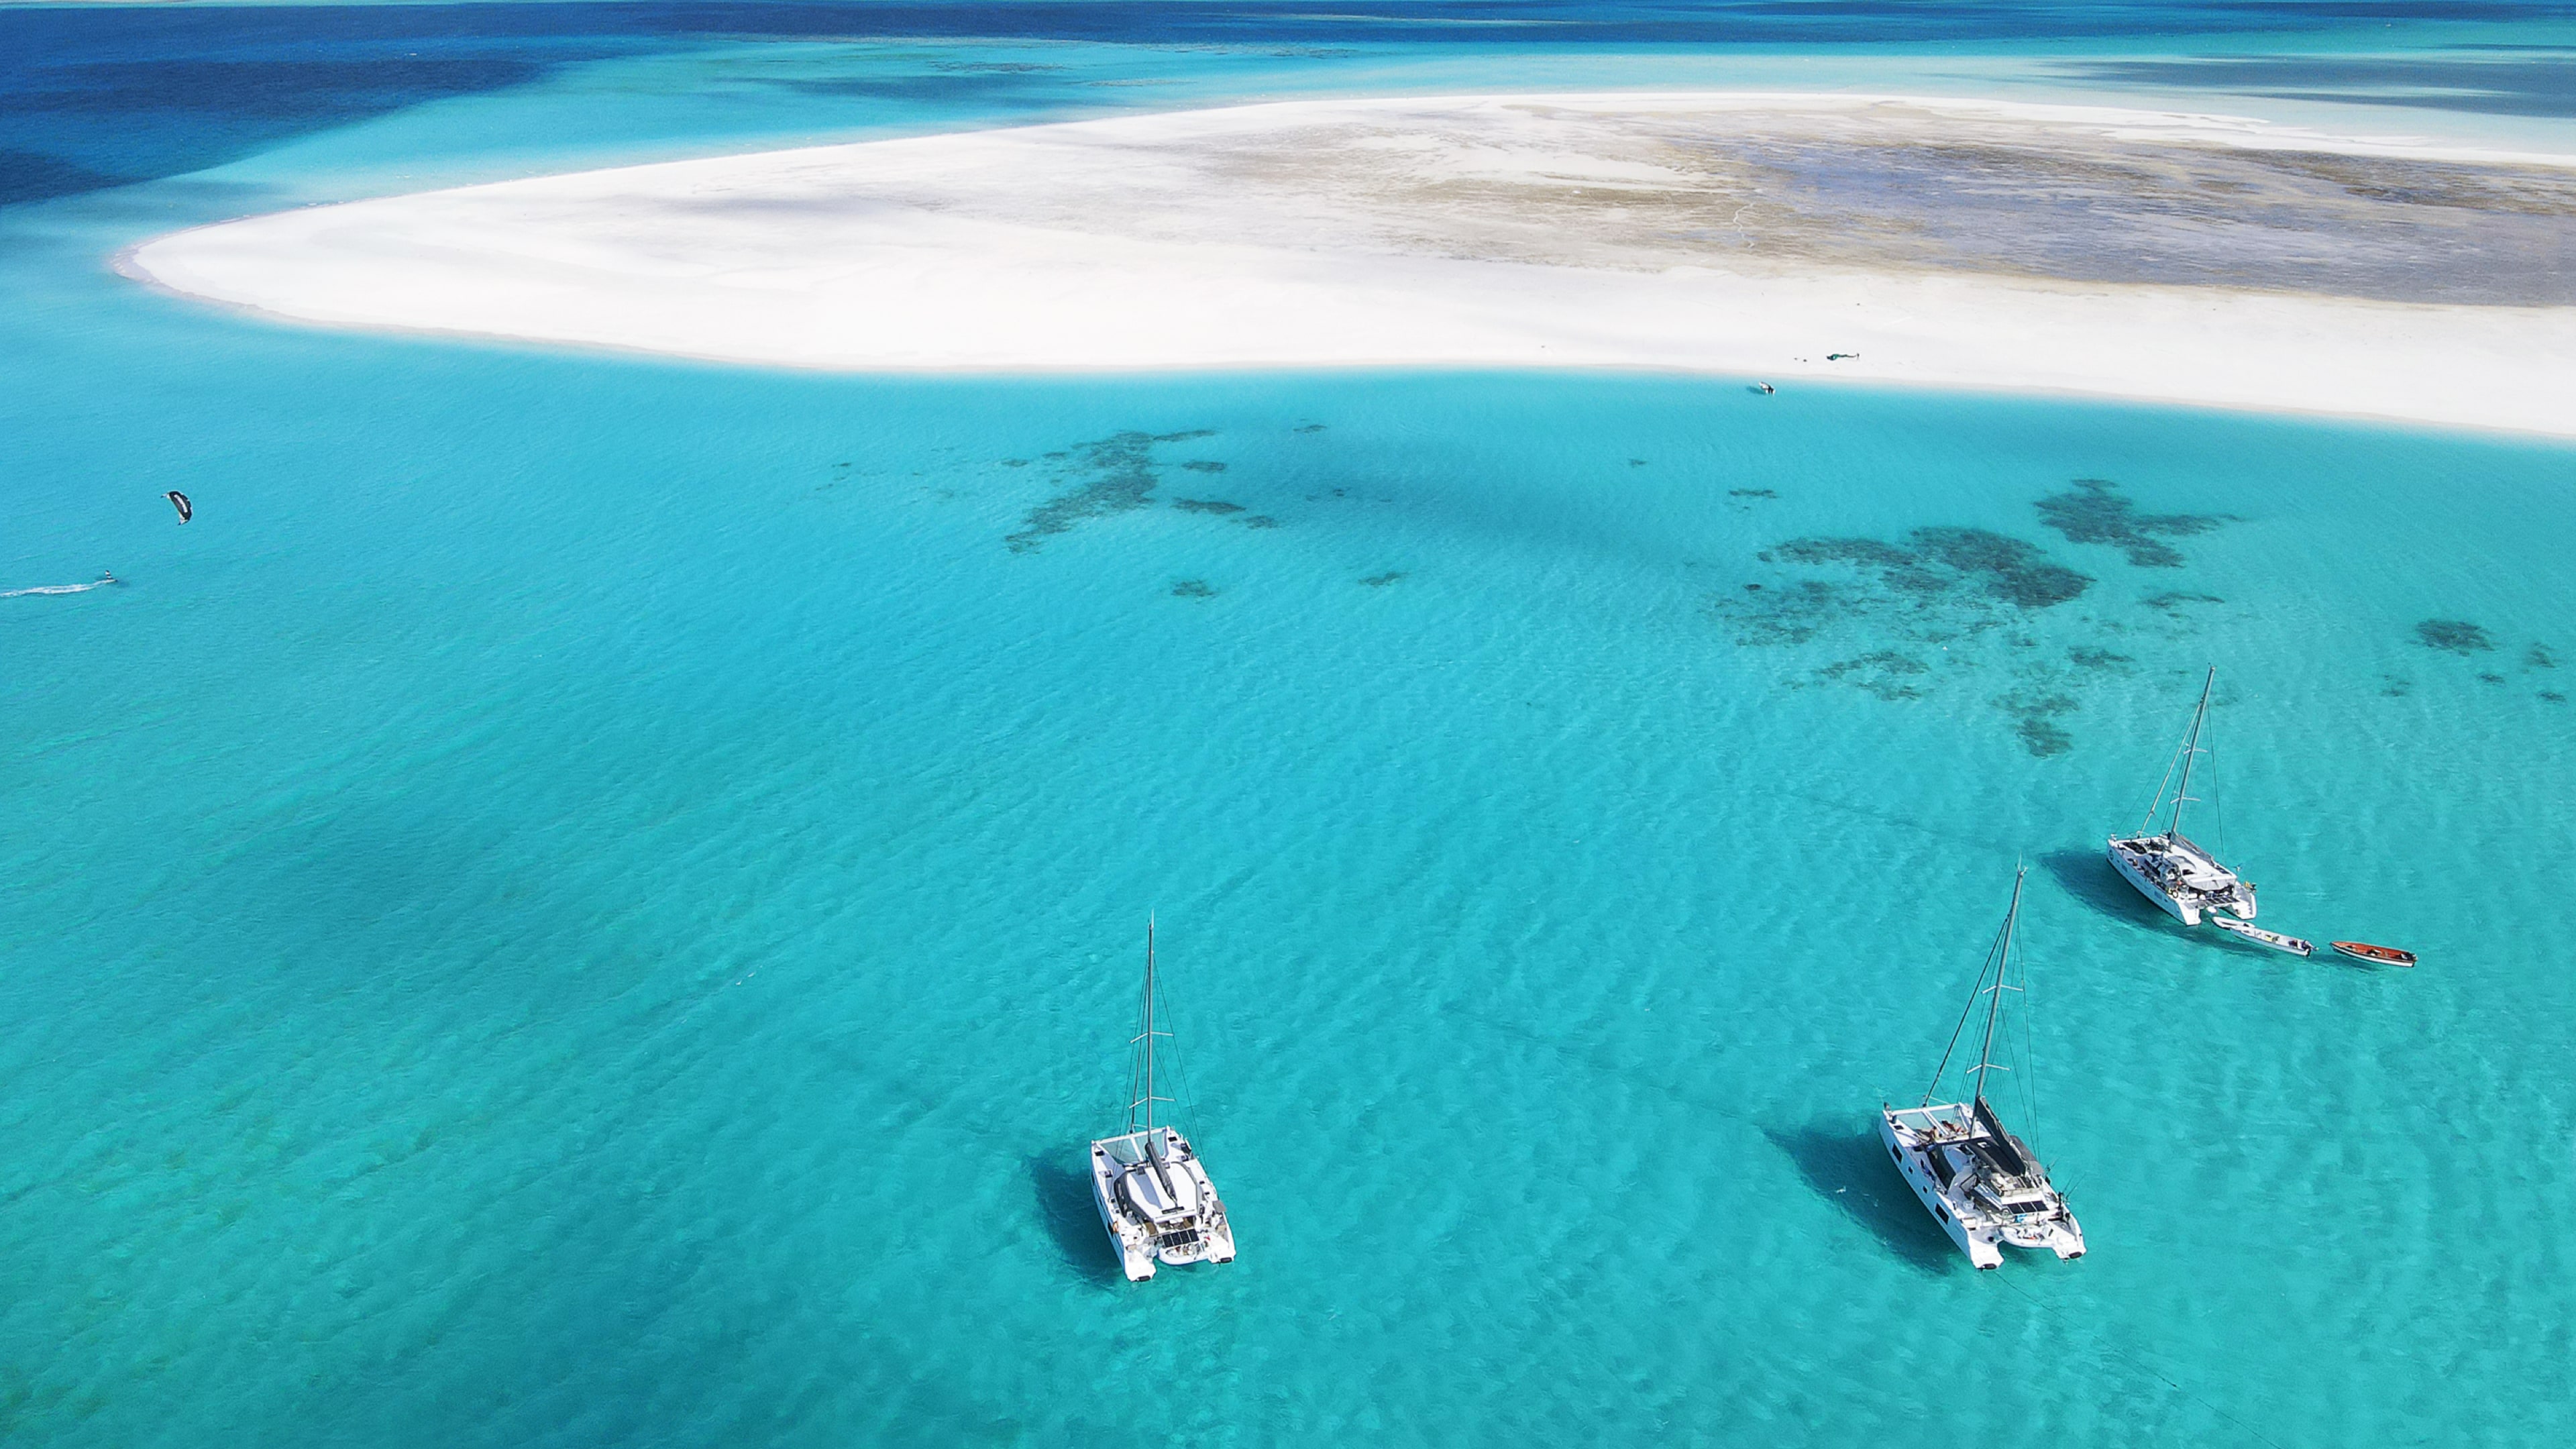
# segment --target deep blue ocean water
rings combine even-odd
[[[1795,84],[2070,90],[2572,149],[2568,6],[1332,6],[559,6],[0,12],[0,710],[0,1143],[0,1434],[27,1445],[1582,1442],[2551,1445],[2576,1436],[2570,859],[2576,839],[2576,451],[2553,443],[2101,404],[1629,374],[835,377],[283,328],[196,307],[115,278],[113,252],[168,229],[280,205],[632,159],[1303,92],[1555,84]],[[1879,1158],[1871,1113],[1922,1091],[2021,861],[2029,862],[2031,1135],[2085,1220],[2090,1256],[1972,1273]],[[1158,911],[1197,1136],[1236,1216],[1239,1263],[1121,1283],[1079,1174],[1084,1140],[1115,1123],[1145,914]],[[2136,825],[2213,661],[2217,833],[2283,930],[2413,946],[2413,973],[2264,954],[2172,928],[2099,863],[2101,837]]]

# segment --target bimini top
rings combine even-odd
[[[1997,1174],[2015,1179],[2024,1179],[2032,1174],[2032,1167],[2015,1146],[1981,1094],[1974,1102],[1972,1109],[1975,1122],[1980,1130],[1964,1144],[1985,1165]]]

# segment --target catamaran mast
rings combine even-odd
[[[1160,1099],[1156,1093],[1154,1041],[1158,1034],[1154,1018],[1155,998],[1155,921],[1149,912],[1146,965],[1144,974],[1141,1033],[1131,1043],[1141,1054],[1131,1059],[1130,1100],[1126,1131],[1130,1136],[1154,1129],[1154,1103]],[[1143,1122],[1138,1121],[1138,1108],[1143,1108]]]
[[[1149,912],[1147,956],[1144,979],[1143,1025],[1145,1129],[1150,1132],[1154,1125],[1154,1029],[1155,919]]]
[[[1155,1131],[1154,1104],[1160,1099],[1156,1093],[1154,1048],[1155,1030],[1155,919],[1149,911],[1146,969],[1144,975],[1143,1030],[1138,1040],[1142,1048],[1142,1096],[1131,1101],[1128,1128],[1129,1136],[1139,1135],[1135,1109],[1141,1105],[1144,1111],[1142,1154],[1145,1165],[1151,1170],[1168,1202],[1175,1192]]]
[[[2199,752],[2198,743],[2206,716],[2215,670],[2213,664],[2208,672],[2185,753],[2181,781],[2174,800],[2172,813],[2166,837],[2170,840],[2178,835],[2183,805],[2188,798],[2188,788],[2194,763]]]
[[[1989,1015],[1980,1052],[1980,1064],[1971,1074],[1978,1077],[1977,1099],[1982,1100],[1982,1074],[1990,1059],[1996,1009],[1999,1004],[2004,961],[2008,956],[2027,867],[2017,866],[2016,881],[2011,906],[1976,980],[1979,990],[1984,987],[1986,967],[1993,966],[1996,977],[1996,995],[1990,1003]],[[1978,990],[1972,990],[1961,1010],[1920,1106],[1929,1107],[1947,1079],[1947,1067],[1973,1013]]]
[[[1991,1060],[1991,1047],[1997,1024],[2002,993],[2006,989],[2005,982],[2026,868],[2018,866],[2014,891],[1996,958],[1995,980],[1990,990],[1989,1010],[1979,1053],[1980,1061],[1975,1073],[1977,1079],[1974,1100],[1983,1103],[1986,1074],[1995,1067]]]
[[[1155,1104],[1173,1101],[1158,1094],[1154,1043],[1157,1037],[1170,1034],[1159,1030],[1155,1019],[1157,992],[1154,919],[1149,912],[1146,966],[1144,976],[1141,1034],[1131,1040],[1130,1097],[1127,1134],[1151,1133],[1157,1125],[1154,1112]],[[1137,1114],[1141,1107],[1143,1116],[1141,1124]]]

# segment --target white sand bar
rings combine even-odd
[[[787,151],[527,180],[288,212],[183,232],[141,245],[121,265],[174,291],[314,323],[538,340],[797,367],[874,370],[1406,366],[1654,367],[1788,381],[1813,375],[2376,417],[2576,436],[2576,168],[2545,158],[2445,154],[2283,133],[2250,121],[2074,108],[1841,96],[1610,94],[1295,102]]]

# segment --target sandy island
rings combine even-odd
[[[874,370],[1403,366],[1638,366],[1788,380],[1814,375],[2015,391],[2054,391],[2576,435],[2576,162],[2344,142],[2228,118],[1964,101],[1704,93],[1302,101],[786,151],[536,179],[287,212],[160,237],[120,259],[123,270],[181,293],[313,323],[537,340],[796,367]]]

